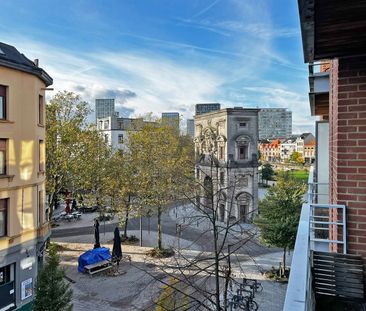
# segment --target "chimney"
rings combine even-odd
[[[37,66],[38,68],[39,64],[39,59],[34,59],[34,61],[33,61],[36,67]]]

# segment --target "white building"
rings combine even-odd
[[[257,149],[258,133],[258,109],[229,108],[194,116],[195,125],[196,177],[205,189],[198,199],[200,206],[215,210],[218,221],[243,222],[250,222],[258,211],[258,153]],[[215,194],[210,197],[209,192]]]
[[[281,160],[289,160],[291,156],[293,153],[298,151],[297,145],[301,142],[297,140],[301,137],[292,137],[282,141],[280,145],[280,154]]]
[[[114,149],[123,149],[128,140],[128,133],[131,131],[138,130],[148,121],[145,121],[141,118],[126,118],[122,117],[120,118],[116,116],[111,116],[103,118],[97,118],[97,130],[102,134],[105,141],[107,143]]]

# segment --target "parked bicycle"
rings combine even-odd
[[[255,291],[259,293],[263,291],[263,287],[260,282],[257,282],[259,281],[255,279],[251,279],[243,278],[243,283],[241,284],[252,286]]]
[[[232,299],[229,303],[229,310],[232,311],[237,309],[245,311],[254,311],[258,310],[258,304],[254,301],[250,291],[248,291],[250,295],[245,296],[239,295],[234,295],[233,294]]]

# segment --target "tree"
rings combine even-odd
[[[303,196],[305,192],[305,185],[285,175],[279,178],[275,186],[270,188],[265,198],[260,203],[260,215],[255,219],[255,223],[259,226],[261,235],[260,237],[263,242],[270,246],[274,246],[283,248],[283,270],[286,266],[286,250],[294,247],[301,210],[301,206],[303,202]]]
[[[52,211],[57,205],[59,193],[67,190],[73,192],[74,195],[79,193],[83,195],[85,201],[99,206],[103,206],[109,198],[108,195],[111,192],[107,188],[110,184],[108,174],[106,174],[112,155],[112,151],[94,125],[88,124],[87,118],[90,111],[88,103],[82,100],[79,95],[65,91],[56,94],[47,105],[46,124],[46,188],[50,210],[50,218],[52,218]]]
[[[48,201],[50,208],[50,218],[52,218],[52,213],[55,207],[57,207],[58,197],[61,191],[66,189],[72,185],[75,177],[74,169],[79,167],[85,161],[83,157],[80,158],[78,145],[80,144],[82,130],[87,126],[87,117],[90,111],[88,104],[82,100],[79,96],[71,92],[64,91],[56,94],[46,106],[46,191],[48,195]]]
[[[72,306],[71,302],[72,296],[72,291],[69,284],[64,281],[64,271],[59,266],[59,258],[56,246],[51,244],[48,250],[48,256],[47,261],[39,273],[35,290],[34,311],[72,311]]]
[[[113,155],[113,151],[93,125],[90,125],[80,131],[78,143],[75,146],[75,156],[82,161],[75,161],[75,166],[72,171],[73,172],[72,185],[72,190],[76,193],[80,191],[85,194],[84,196],[87,202],[91,204],[95,204],[99,207],[103,207],[111,202],[111,196],[113,193],[114,184],[111,184],[112,180],[112,176],[111,166]]]
[[[113,209],[117,211],[120,225],[125,229],[123,234],[126,238],[128,237],[127,232],[130,214],[133,210],[133,202],[136,197],[138,186],[135,174],[137,170],[133,167],[134,163],[131,158],[131,153],[120,151],[114,152],[114,153],[108,165],[106,175],[109,177],[105,184],[107,187],[107,192],[111,200],[111,205]]]
[[[233,269],[243,270],[240,261],[240,256],[248,256],[249,251],[253,252],[253,244],[246,249],[245,245],[253,239],[257,233],[256,230],[247,230],[238,218],[234,220],[229,216],[234,214],[234,210],[237,206],[236,198],[234,194],[237,187],[241,187],[242,180],[238,177],[228,185],[222,185],[220,181],[220,166],[213,151],[211,155],[207,156],[211,177],[210,182],[205,182],[207,170],[199,172],[200,178],[196,180],[192,170],[178,181],[186,185],[177,189],[177,196],[187,203],[188,212],[183,216],[177,218],[177,232],[178,244],[173,248],[175,255],[168,264],[163,260],[159,264],[155,264],[156,269],[153,273],[144,269],[137,265],[135,267],[143,270],[164,286],[163,292],[156,303],[160,309],[169,310],[197,310],[220,311],[229,310],[230,297],[228,291],[233,286],[232,293],[236,293],[235,286],[237,282],[232,274]],[[192,227],[200,228],[201,233],[197,235],[195,241],[200,241],[205,245],[203,249],[195,251],[193,256],[190,250],[191,244],[183,246],[179,244],[180,235],[193,231]],[[227,201],[223,212],[228,213],[226,222],[220,219],[223,200]],[[194,166],[194,161],[184,163],[190,168]],[[224,199],[223,192],[228,193]],[[162,274],[166,276],[162,279]]]
[[[304,160],[302,156],[299,152],[294,151],[291,155],[290,158],[291,161],[294,162],[301,164],[305,163],[304,162]]]
[[[163,250],[162,241],[162,230],[161,217],[164,209],[175,201],[178,188],[183,187],[184,183],[178,181],[182,181],[182,177],[187,175],[191,168],[185,164],[189,154],[185,145],[181,143],[181,139],[178,132],[172,127],[158,121],[146,123],[139,131],[133,131],[129,133],[129,137],[127,145],[127,149],[131,156],[134,170],[134,178],[138,186],[135,193],[137,199],[139,212],[146,215],[151,208],[157,216],[157,226],[158,240],[157,249],[159,252]]]
[[[267,163],[262,166],[261,176],[262,174],[262,180],[266,180],[266,184],[268,185],[268,180],[273,180],[275,173],[271,164]]]

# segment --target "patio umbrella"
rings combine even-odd
[[[114,231],[114,240],[112,252],[112,257],[117,263],[118,266],[122,256],[122,250],[121,245],[120,232],[117,226]]]
[[[99,227],[99,222],[96,218],[94,225],[94,232],[95,240],[94,249],[96,248],[100,248],[100,244]]]

